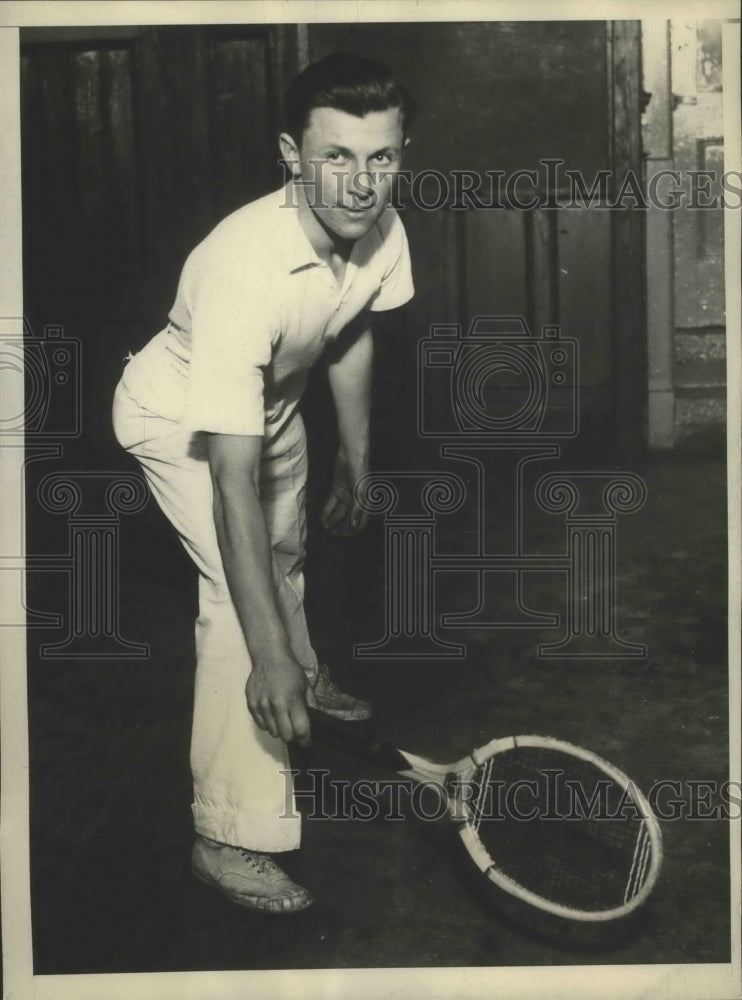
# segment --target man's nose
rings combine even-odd
[[[373,189],[375,185],[375,178],[372,171],[366,167],[357,169],[347,176],[347,185],[346,189],[348,194],[361,204],[365,204],[374,200],[375,195]]]

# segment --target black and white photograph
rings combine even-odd
[[[735,2],[605,3],[498,0],[44,3],[0,4],[2,179],[0,306],[0,632],[2,736],[1,853],[3,997],[19,1000],[290,998],[733,1000],[741,996],[740,588],[741,262],[740,16]]]

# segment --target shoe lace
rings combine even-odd
[[[315,693],[319,694],[323,698],[348,701],[355,701],[352,697],[346,694],[339,688],[330,675],[328,666],[323,663],[319,665],[317,680],[315,687]]]
[[[326,696],[337,698],[342,697],[342,692],[332,679],[326,675],[322,678],[321,689],[321,693]]]
[[[237,848],[238,851],[248,864],[260,875],[266,874],[272,871],[273,867],[273,863],[269,855],[263,853],[251,851],[244,848]]]

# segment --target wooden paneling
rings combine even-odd
[[[103,402],[125,351],[138,349],[164,321],[185,256],[225,213],[283,182],[275,142],[281,124],[281,95],[299,56],[296,26],[147,27],[64,37],[23,32],[23,117],[26,290],[31,321],[62,323],[85,340],[92,379]],[[602,22],[534,23],[310,25],[304,34],[310,59],[342,47],[386,60],[410,86],[422,107],[410,150],[409,169],[486,171],[537,168],[539,157],[563,158],[589,180],[599,168],[640,169],[638,35],[634,22],[618,24],[608,58]],[[581,210],[452,209],[449,203],[431,212],[409,206],[402,213],[410,240],[417,295],[408,312],[401,358],[411,367],[404,384],[414,385],[416,346],[434,323],[459,322],[466,326],[476,314],[525,315],[537,337],[542,324],[561,324],[563,335],[579,340],[584,387],[600,389],[613,380],[616,420],[628,439],[641,440],[645,390],[640,213]]]
[[[459,23],[329,24],[309,26],[310,59],[315,59],[342,48],[383,61],[409,87],[421,108],[409,154],[409,166],[416,171],[435,169],[440,171],[501,169],[509,171],[538,168],[540,158],[562,157],[568,166],[592,173],[607,164],[605,21],[523,22],[492,21]]]
[[[135,280],[140,270],[144,241],[140,223],[141,178],[138,174],[134,92],[134,43],[130,40],[96,47],[29,45],[24,51],[22,139],[24,172],[24,254],[27,300],[35,307],[41,322],[77,321],[80,316],[98,312],[115,297],[122,283]]]
[[[54,322],[82,341],[82,368],[88,444],[117,455],[110,429],[110,402],[128,350],[138,351],[165,322],[184,260],[196,243],[229,211],[279,185],[283,180],[275,144],[281,95],[294,58],[287,43],[288,28],[244,25],[231,28],[151,27],[116,30],[23,31],[22,139],[24,216],[24,288],[26,312],[34,330]]]
[[[120,280],[129,280],[137,273],[142,241],[138,225],[136,160],[135,156],[132,49],[107,48],[74,50],[70,58],[70,82],[74,103],[75,137],[81,233],[88,276],[103,294],[112,294]]]
[[[76,156],[74,110],[67,56],[63,51],[53,51],[42,70],[38,51],[23,54],[22,92],[24,104],[22,124],[23,151],[24,249],[24,274],[27,282],[26,293],[36,296],[43,291],[67,302],[75,295],[77,278],[69,267],[69,240],[79,229],[76,207],[79,196],[79,182]]]
[[[673,113],[673,147],[674,165],[684,179],[686,204],[672,213],[673,220],[675,280],[674,287],[674,316],[676,329],[696,329],[724,325],[725,319],[723,249],[723,208],[688,208],[692,203],[706,207],[722,194],[720,177],[723,172],[723,96],[714,84],[699,78],[699,65],[706,63],[713,79],[716,72],[712,67],[720,55],[720,51],[714,56],[708,29],[701,35],[701,22],[679,19],[672,21],[671,33],[673,48],[673,89],[678,101]],[[702,180],[693,194],[688,171],[707,170],[714,172]]]
[[[606,210],[597,209],[563,210],[558,213],[558,264],[560,321],[565,335],[575,338],[579,344],[580,366],[580,385],[584,387],[604,386],[609,393],[612,376],[612,356],[606,346],[610,341],[611,324],[610,215]]]
[[[471,315],[496,313],[526,316],[528,311],[527,297],[525,215],[521,212],[505,210],[468,212],[465,218],[467,273],[467,295],[468,311]]]
[[[556,213],[552,210],[536,210],[523,213],[526,257],[525,261],[526,289],[526,318],[531,331],[538,336],[543,325],[559,324],[558,265],[558,240],[556,226]]]
[[[704,448],[723,453],[726,416],[727,376],[723,350],[719,351],[726,319],[724,256],[724,215],[721,182],[724,166],[724,125],[721,62],[721,23],[678,17],[670,22],[673,92],[673,164],[683,179],[685,203],[672,213],[673,256],[672,317],[674,326],[673,377],[675,392],[675,428],[679,444],[697,435]],[[697,170],[697,185],[691,178]]]
[[[408,310],[417,336],[427,336],[430,323],[456,322],[460,314],[461,278],[461,254],[455,216],[451,213],[442,211],[430,212],[409,208],[401,212],[409,242],[416,294]]]
[[[208,138],[209,128],[202,35],[200,31],[184,27],[166,29],[144,28],[137,52],[136,89],[143,226],[145,238],[143,287],[148,309],[154,317],[168,308],[184,255],[206,234],[215,216],[212,192],[212,172]]]
[[[465,236],[465,316],[491,314],[524,316],[536,335],[544,324],[560,324],[564,336],[575,338],[580,345],[582,386],[609,385],[611,378],[611,356],[605,345],[611,328],[610,215],[603,209],[563,210],[558,213],[551,209],[525,213],[511,210],[473,211],[459,216]],[[417,277],[418,272],[416,313],[422,317],[425,311],[431,322],[460,322],[458,283],[461,277],[457,243],[446,237],[448,219],[456,213],[407,212],[405,218]]]
[[[612,322],[613,408],[617,450],[622,458],[629,460],[642,451],[646,437],[647,379],[647,350],[645,324],[645,212],[628,206],[612,213],[612,244],[610,272],[612,276]],[[614,178],[621,181],[631,170],[637,178],[642,178],[640,40],[640,27],[637,21],[615,21],[611,27],[610,94],[611,162]]]
[[[26,204],[32,192],[36,200],[37,209],[33,212],[25,211],[24,216],[24,245],[37,247],[38,270],[31,270],[28,265],[29,261],[28,254],[25,255],[24,281],[26,298],[37,295],[36,285],[46,269],[43,255],[45,246],[44,237],[46,229],[45,217],[47,213],[47,163],[45,135],[45,120],[42,111],[43,92],[42,79],[36,71],[35,60],[27,53],[23,53],[21,59],[21,89],[23,96],[25,119],[23,126],[22,188]]]
[[[207,36],[208,70],[208,115],[210,126],[213,174],[216,181],[215,206],[219,215],[223,216],[270,189],[280,185],[282,178],[277,169],[278,149],[271,91],[269,39],[268,29],[241,37],[230,34]]]
[[[646,387],[642,271],[642,221],[637,212],[607,212],[604,207],[565,209],[472,208],[454,211],[453,170],[481,176],[480,200],[492,201],[486,171],[503,171],[502,192],[515,171],[537,170],[536,193],[546,194],[547,169],[541,160],[560,160],[560,191],[549,194],[564,197],[564,169],[578,170],[589,190],[598,171],[614,169],[614,177],[631,168],[641,177],[639,114],[639,40],[637,23],[592,22],[530,22],[353,24],[308,26],[309,57],[313,60],[336,50],[349,50],[381,60],[409,87],[421,107],[404,165],[414,173],[436,170],[447,180],[450,198],[439,210],[407,210],[404,218],[410,237],[417,290],[406,335],[416,341],[427,335],[431,323],[456,322],[466,327],[476,314],[523,315],[537,338],[543,325],[560,325],[562,336],[578,341],[582,420],[595,443],[612,450],[615,429],[639,448],[643,442]],[[524,179],[516,194],[526,203],[535,191],[530,179]]]

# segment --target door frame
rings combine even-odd
[[[617,455],[623,459],[635,459],[643,453],[647,442],[648,356],[646,320],[646,253],[645,249],[646,211],[637,207],[613,209],[611,232],[611,264],[614,377],[612,381]],[[608,56],[608,90],[609,154],[615,194],[626,176],[631,172],[643,189],[643,161],[641,123],[642,99],[641,76],[641,23],[637,21],[610,21],[607,32]]]

